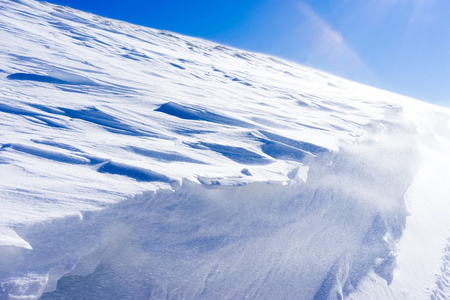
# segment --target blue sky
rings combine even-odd
[[[339,76],[426,101],[450,107],[450,1],[446,0],[262,0],[166,0],[162,1],[144,0],[50,0],[49,2],[68,6],[108,17],[127,21],[132,23],[208,39],[220,43],[248,50],[270,54],[326,71]]]

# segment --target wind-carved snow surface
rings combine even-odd
[[[266,55],[251,53],[202,40],[115,21],[60,6],[26,0],[0,2],[0,129],[0,299],[343,299],[448,299],[450,295],[450,190],[447,183],[450,176],[450,113],[444,109],[361,85]]]

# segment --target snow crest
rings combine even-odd
[[[185,180],[177,189],[145,193],[110,206],[106,209],[42,223],[18,229],[19,235],[31,244],[33,250],[17,249],[6,258],[13,262],[11,270],[26,270],[35,274],[35,280],[23,281],[26,274],[3,281],[3,290],[12,297],[17,296],[39,297],[45,291],[41,299],[119,298],[123,299],[174,298],[236,298],[333,299],[349,295],[371,270],[390,284],[392,279],[397,249],[396,244],[404,229],[407,213],[403,196],[411,183],[415,171],[416,147],[412,138],[415,128],[384,121],[367,125],[367,137],[355,144],[343,146],[339,152],[329,156],[318,156],[310,162],[306,181],[294,176],[287,184],[272,182],[256,182],[238,186],[208,185]]]

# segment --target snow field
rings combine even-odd
[[[447,110],[351,82],[266,55],[250,53],[206,41],[107,19],[68,8],[29,0],[0,2],[0,172],[0,299],[181,299],[345,299],[444,299],[449,297],[449,211],[448,198],[450,120]]]

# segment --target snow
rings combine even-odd
[[[269,299],[445,299],[450,297],[450,223],[449,218],[450,112],[446,109],[362,85],[283,60],[169,32],[146,28],[42,2],[22,0],[0,2],[0,198],[0,299],[156,299],[165,298],[210,299],[262,298]]]

